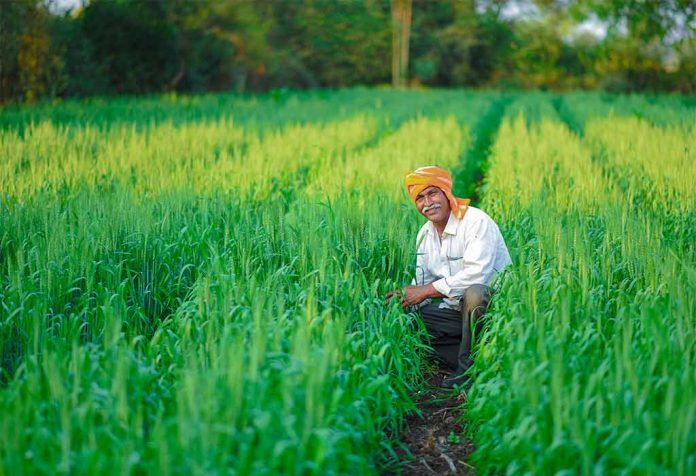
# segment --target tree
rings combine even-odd
[[[693,44],[696,39],[696,3],[692,0],[635,1],[631,0],[574,0],[569,8],[576,19],[581,20],[594,16],[607,24],[607,35],[602,46],[602,54],[595,63],[595,68],[604,79],[602,86],[609,89],[626,91],[678,89],[691,92],[695,84],[691,72],[696,68],[693,56],[686,45]],[[679,64],[675,71],[674,64]]]
[[[339,2],[327,2],[322,0],[268,2],[264,4],[266,9],[265,17],[273,18],[274,22],[270,30],[270,54],[265,86],[326,87],[339,87],[358,84],[373,84],[389,81],[389,57],[390,25],[389,10],[382,2],[375,0],[346,0]]]
[[[39,0],[18,0],[2,4],[2,14],[0,14],[0,102],[21,98],[30,102],[46,95],[54,95],[64,82],[64,66],[60,53],[52,41],[52,26],[54,20],[45,3]]]
[[[95,56],[103,66],[112,91],[118,93],[141,93],[163,91],[176,70],[176,39],[174,30],[166,17],[166,2],[159,0],[144,2],[133,0],[93,0],[84,10],[81,15],[82,31],[92,46]]]

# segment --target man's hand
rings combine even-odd
[[[385,306],[389,304],[392,298],[397,297],[401,300],[402,295],[401,291],[397,290],[395,290],[387,293],[385,302]]]
[[[439,296],[439,294],[431,284],[420,286],[409,286],[404,289],[403,295],[401,298],[401,303],[403,307],[415,306],[421,303],[428,298]]]
[[[417,305],[423,302],[425,299],[443,297],[434,287],[431,283],[427,285],[419,286],[407,286],[403,291],[403,293],[397,290],[388,293],[386,297],[386,305],[390,302],[393,297],[399,297],[401,304],[404,308]]]

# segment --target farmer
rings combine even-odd
[[[417,306],[419,314],[431,338],[431,343],[438,357],[455,371],[442,382],[442,386],[449,388],[466,383],[467,377],[466,372],[472,364],[471,352],[475,337],[481,329],[480,319],[490,302],[492,292],[489,286],[497,273],[512,262],[502,236],[495,222],[482,210],[469,206],[470,200],[455,197],[452,192],[452,177],[448,171],[435,166],[425,166],[417,169],[406,176],[406,187],[418,210],[428,220],[418,232],[417,245],[416,276],[412,283],[401,292],[395,291],[388,293],[387,302],[396,294],[404,307]],[[474,332],[472,336],[472,321]]]

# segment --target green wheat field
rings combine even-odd
[[[405,414],[416,409],[411,394],[424,386],[429,360],[423,325],[394,302],[385,307],[385,292],[410,282],[415,267],[415,234],[423,222],[404,189],[404,174],[421,165],[440,165],[453,171],[456,195],[470,197],[499,224],[514,262],[489,310],[486,331],[476,350],[476,379],[461,407],[467,433],[476,447],[470,462],[479,474],[695,474],[696,464],[696,99],[682,96],[422,91],[351,90],[298,93],[281,91],[259,96],[209,95],[78,101],[0,108],[0,474],[293,474],[375,474],[394,468]]]

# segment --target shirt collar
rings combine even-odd
[[[449,218],[445,228],[443,234],[456,235],[458,227],[460,220],[456,218],[452,212],[450,212]],[[437,231],[433,223],[429,222],[430,226],[430,230],[433,235],[437,237]]]

